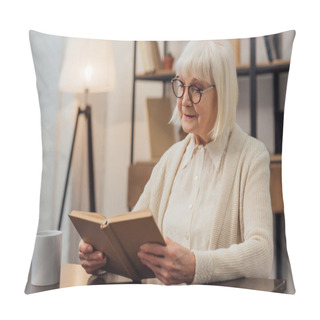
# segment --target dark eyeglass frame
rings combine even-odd
[[[200,103],[201,99],[203,94],[208,91],[212,88],[216,87],[216,85],[211,85],[207,88],[203,90],[201,90],[194,85],[187,86],[177,77],[173,77],[175,78],[171,79],[172,89],[174,94],[178,99],[182,98],[185,92],[185,88],[188,88],[188,93],[189,97],[193,104],[197,104]],[[176,93],[174,89],[174,83],[177,81],[179,81],[183,87],[183,90],[181,95],[179,97]],[[191,96],[190,91],[192,87],[196,89],[196,91],[198,91],[200,95],[199,100],[198,102],[194,102],[192,99],[192,94]]]

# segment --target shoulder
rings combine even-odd
[[[190,136],[187,136],[185,139],[175,143],[162,155],[160,159],[156,164],[152,172],[152,176],[150,177],[157,179],[161,179],[166,175],[171,172],[175,172],[175,170],[179,165],[180,163],[186,148],[190,140]]]
[[[232,131],[232,135],[235,140],[242,140],[244,141],[243,148],[248,149],[250,149],[258,151],[265,151],[267,150],[263,142],[262,142],[256,138],[253,137],[249,135],[243,130],[238,126],[240,125],[235,124],[233,129]]]
[[[183,156],[184,152],[190,141],[191,135],[189,135],[184,139],[182,140],[177,142],[170,147],[162,156],[159,161],[159,163],[162,163],[167,162],[173,159],[178,157],[178,158]]]
[[[231,148],[237,146],[237,151],[242,161],[251,161],[258,158],[264,158],[267,163],[270,159],[269,153],[264,143],[257,139],[249,135],[245,132],[236,124],[235,124],[232,131],[230,139],[230,144]]]

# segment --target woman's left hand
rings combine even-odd
[[[159,280],[166,285],[185,283],[190,284],[193,280],[195,272],[195,256],[191,251],[173,241],[166,236],[165,239],[167,246],[163,246],[158,244],[148,243],[141,246],[138,255],[142,262],[151,269]]]

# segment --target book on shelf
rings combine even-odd
[[[160,54],[158,43],[157,41],[138,41],[138,45],[142,60],[145,75],[146,74],[155,73],[163,69],[163,65]]]
[[[156,72],[163,69],[163,64],[160,55],[159,47],[158,46],[158,42],[156,41],[151,41],[150,43],[152,50],[152,54],[153,60],[155,67],[155,72]]]
[[[270,40],[268,36],[264,36],[264,40],[267,54],[269,62],[272,62],[273,61],[272,52],[271,54]]]
[[[159,159],[167,149],[175,143],[174,127],[169,124],[172,114],[170,99],[168,97],[164,98],[146,98],[146,116],[148,125],[151,159]]]
[[[235,61],[237,67],[240,66],[241,62],[241,40],[239,39],[233,39],[232,38],[231,43],[233,50]]]
[[[150,210],[141,210],[143,211],[130,212],[117,215],[107,218],[103,215],[99,213],[79,211],[73,211],[68,215],[74,226],[83,240],[83,241],[92,245],[97,250],[104,252],[107,258],[106,271],[129,278],[135,281],[139,281],[143,279],[155,277],[153,271],[142,263],[137,255],[141,245],[145,243],[157,243],[162,245],[166,245],[161,233]]]
[[[155,70],[155,66],[152,59],[152,49],[148,41],[138,41],[138,44],[142,60],[143,64],[144,71],[146,74],[149,73],[153,73]]]
[[[275,52],[275,56],[276,56],[278,60],[282,59],[281,52],[280,47],[281,49],[282,36],[281,32],[280,34],[276,34],[272,35],[273,39],[274,48]]]
[[[171,80],[176,74],[174,70],[171,70],[163,69],[155,72],[150,73],[138,74],[136,76],[137,79],[141,78],[146,79],[151,78],[149,79],[153,79],[156,77],[162,78],[166,80]]]
[[[264,40],[267,54],[269,62],[271,63],[274,61],[279,59],[279,55],[277,46],[277,42],[275,40],[274,35],[266,35],[265,37],[264,35]]]

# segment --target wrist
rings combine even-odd
[[[191,253],[190,258],[191,256],[190,270],[189,274],[190,276],[188,282],[187,280],[187,284],[192,284],[194,280],[195,274],[196,264],[196,260],[195,255],[193,251],[191,251]]]

